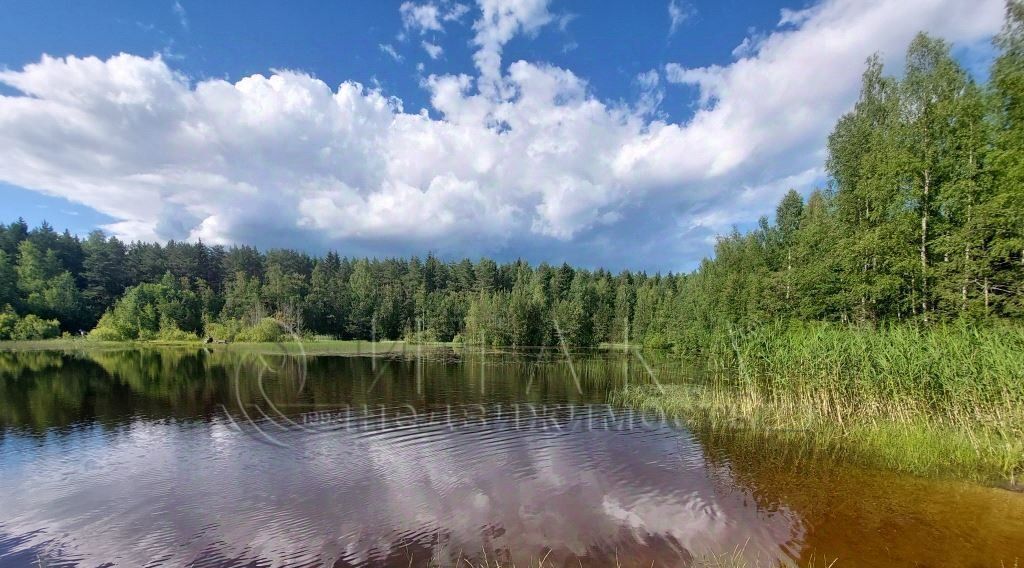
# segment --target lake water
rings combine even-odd
[[[0,566],[407,566],[503,563],[562,566],[686,566],[704,555],[734,555],[764,565],[824,565],[838,558],[835,566],[1007,566],[1024,557],[1024,494],[964,483],[928,480],[848,467],[781,460],[775,447],[735,447],[727,438],[695,434],[680,423],[607,406],[608,393],[628,382],[692,380],[700,375],[677,364],[602,354],[428,352],[380,353],[376,356],[283,356],[221,349],[0,352]]]

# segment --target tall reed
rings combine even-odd
[[[949,325],[921,328],[906,325],[876,328],[820,324],[776,324],[730,333],[704,350],[713,379],[695,384],[668,387],[664,390],[636,386],[622,390],[614,397],[618,403],[682,415],[698,428],[723,429],[742,424],[746,436],[798,446],[811,451],[919,474],[952,476],[1016,483],[1024,469],[1024,327],[1009,325],[985,326]]]

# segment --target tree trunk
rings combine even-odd
[[[786,295],[787,303],[790,298],[791,294],[791,290],[792,254],[791,250],[787,250],[787,276],[786,291]]]
[[[984,280],[984,296],[985,314],[988,315],[989,307],[989,283],[987,275]]]
[[[965,245],[965,261],[964,276],[962,286],[962,304],[961,311],[965,313],[967,309],[968,297],[969,268],[968,267],[970,262],[969,245]]]
[[[921,291],[922,289],[921,310],[926,323],[928,320],[928,296],[927,275],[928,269],[927,246],[928,212],[928,205],[930,186],[930,172],[926,169],[924,172],[923,196],[921,208],[921,227],[920,250],[922,277]]]
[[[910,298],[911,316],[914,317],[917,315],[917,309],[916,298],[914,298],[914,294],[916,289],[916,277],[911,276]]]
[[[968,305],[968,291],[970,272],[970,234],[969,229],[971,221],[972,205],[968,204],[967,219],[965,225],[968,229],[968,233],[964,247],[964,263],[962,290],[962,311],[966,312]],[[972,155],[972,164],[973,162],[973,153]]]

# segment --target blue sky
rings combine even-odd
[[[0,22],[0,64],[14,69],[38,61],[41,55],[93,55],[104,58],[124,52],[142,55],[165,53],[173,67],[196,79],[212,77],[232,80],[273,69],[306,70],[332,86],[351,79],[370,85],[376,79],[389,94],[399,95],[411,110],[429,106],[427,92],[420,88],[416,64],[423,62],[429,72],[473,72],[471,37],[474,13],[466,13],[459,24],[422,36],[446,49],[443,60],[434,62],[421,48],[418,34],[404,42],[395,37],[403,30],[398,1],[276,2],[257,0],[214,2],[65,2],[32,0],[7,2],[7,15]],[[770,29],[777,23],[781,8],[800,8],[802,3],[722,1],[679,3],[685,19],[669,37],[671,23],[666,2],[590,2],[577,0],[551,3],[551,12],[561,20],[543,28],[535,37],[513,42],[506,48],[506,59],[550,62],[587,78],[599,98],[628,100],[636,95],[635,75],[672,60],[690,66],[729,63],[732,49],[747,37],[750,29]],[[682,94],[664,106],[670,116],[680,119],[692,112],[689,97]],[[398,62],[378,48],[380,44],[391,44],[405,60]]]
[[[370,254],[480,255],[658,270],[690,269],[709,250],[715,234],[756,222],[789,186],[805,192],[824,181],[822,148],[833,122],[853,101],[865,56],[880,50],[898,71],[899,56],[914,33],[922,29],[950,39],[963,62],[984,70],[1002,12],[1000,0],[829,0],[809,3],[718,1],[591,2],[575,0],[433,0],[401,2],[52,2],[35,0],[5,2],[0,36],[0,218],[42,221],[83,233],[98,226],[129,239],[196,239]]]

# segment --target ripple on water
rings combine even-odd
[[[983,489],[839,471],[765,469],[727,446],[709,446],[687,429],[602,404],[615,382],[602,377],[620,365],[582,369],[577,382],[563,365],[515,364],[515,355],[503,353],[499,361],[416,365],[400,359],[377,365],[364,358],[311,358],[302,390],[285,370],[253,387],[251,378],[210,354],[136,355],[134,360],[154,357],[144,378],[119,369],[115,388],[97,380],[97,364],[86,357],[64,360],[59,375],[27,372],[5,386],[13,401],[43,401],[17,406],[20,411],[56,406],[21,423],[0,422],[0,566],[20,566],[43,558],[51,565],[325,566],[451,564],[461,558],[532,562],[544,556],[558,565],[681,565],[700,552],[741,550],[761,559],[807,558],[811,552],[848,558],[880,548],[879,534],[905,548],[915,541],[920,558],[984,547],[990,559],[1024,541],[1024,502],[1004,503]],[[41,396],[80,381],[88,387],[68,391],[91,394],[72,401]],[[912,565],[913,556],[900,551],[861,565]],[[983,522],[967,525],[949,515],[950,506]],[[177,372],[179,362],[204,371],[198,376]],[[938,503],[942,495],[957,499],[955,506]],[[107,353],[101,371],[117,366]],[[836,519],[865,530],[842,529]]]

